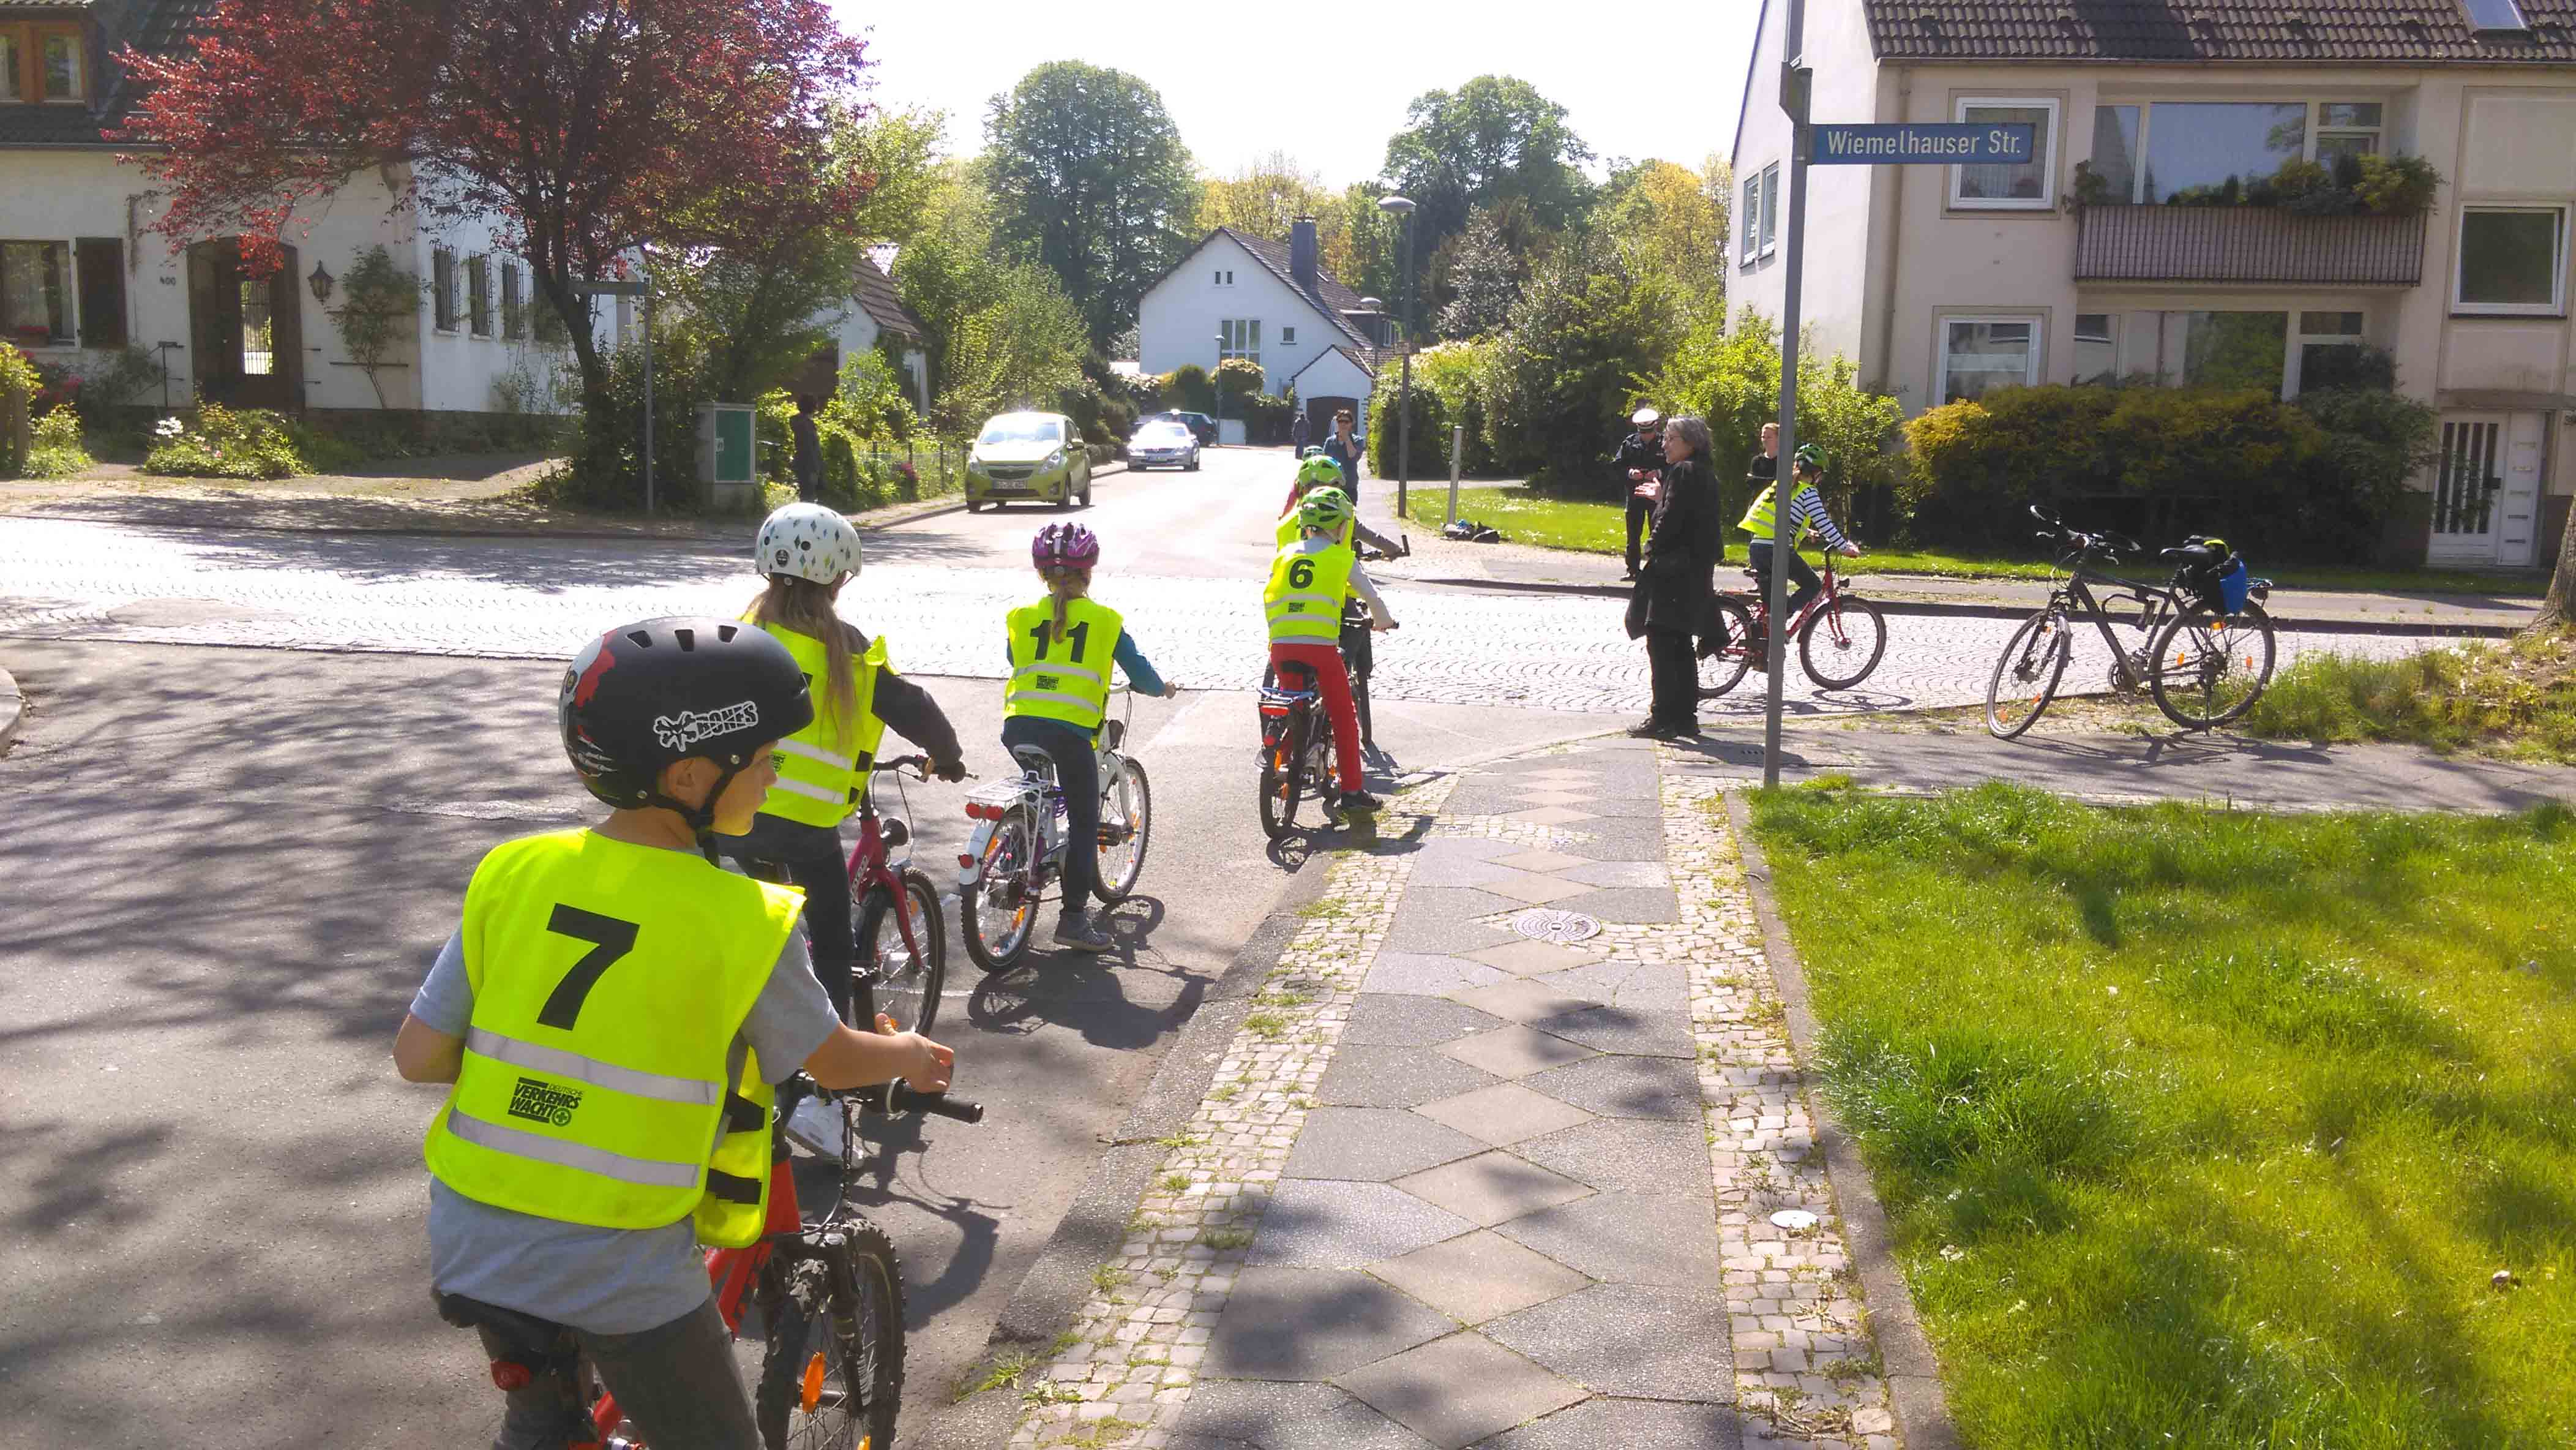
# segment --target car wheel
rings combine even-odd
[[[965,502],[965,510],[970,514],[978,513],[984,507],[983,503],[970,497]]]

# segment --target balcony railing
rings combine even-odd
[[[2077,281],[2258,283],[2411,286],[2420,283],[2426,222],[2423,216],[2374,215],[2308,216],[2271,208],[2096,205],[2081,210],[2075,268]]]

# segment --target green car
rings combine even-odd
[[[1014,412],[994,416],[985,423],[969,455],[966,470],[966,509],[972,514],[989,503],[998,509],[1006,501],[1047,501],[1069,509],[1077,500],[1086,507],[1091,503],[1091,468],[1088,455],[1071,420],[1060,413]]]

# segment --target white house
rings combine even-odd
[[[1357,408],[1373,389],[1388,322],[1382,310],[1319,267],[1315,221],[1300,217],[1286,243],[1257,238],[1230,227],[1219,227],[1145,293],[1139,304],[1139,364],[1145,373],[1162,374],[1192,362],[1211,371],[1223,360],[1242,357],[1263,367],[1264,391],[1282,395],[1292,387],[1322,436],[1334,408]]]
[[[2031,122],[2039,153],[2029,165],[1821,166],[1809,170],[1803,313],[1818,346],[1854,359],[1865,383],[1895,395],[1909,412],[2002,386],[2148,374],[2183,385],[2273,362],[2284,398],[2356,341],[2390,351],[2402,390],[2440,409],[2444,451],[2386,545],[2391,554],[2445,564],[2524,566],[2550,562],[2576,482],[2576,340],[2569,318],[2571,212],[2576,212],[2576,0],[2379,0],[2367,6],[2248,0],[1809,0],[1804,45],[1816,122]],[[1777,104],[1784,4],[1767,0],[1749,69],[1734,160],[1738,184],[1734,296],[1777,319],[1783,295],[1781,236],[1789,124]],[[2427,215],[2306,216],[2264,205],[2171,205],[2272,176],[2283,164],[2374,152],[2425,156],[2446,179]],[[2067,205],[2082,164],[2085,205]]]
[[[0,0],[0,316],[0,334],[42,362],[94,374],[125,348],[141,349],[162,364],[163,382],[135,401],[173,407],[201,400],[291,410],[379,410],[437,414],[568,410],[575,398],[566,350],[538,339],[528,267],[498,249],[490,225],[427,227],[411,210],[394,208],[381,178],[365,177],[306,211],[310,223],[290,229],[284,266],[266,279],[242,275],[237,240],[223,237],[176,248],[148,230],[160,208],[140,170],[120,163],[101,129],[121,123],[138,97],[111,57],[123,46],[160,54],[184,46],[189,23],[208,7],[194,0]],[[339,277],[376,244],[424,282],[419,323],[373,380],[345,354],[331,311]]]
[[[926,413],[929,406],[929,380],[924,344],[926,325],[903,304],[887,271],[874,258],[861,255],[849,294],[816,321],[834,340],[814,356],[794,386],[795,393],[826,397],[834,391],[844,359],[880,347],[896,354],[917,408]]]

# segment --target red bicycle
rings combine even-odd
[[[929,1034],[935,1021],[944,987],[946,938],[938,891],[929,877],[893,852],[910,844],[908,807],[889,813],[878,810],[874,775],[894,775],[900,792],[902,779],[928,780],[929,760],[914,754],[877,763],[857,813],[860,834],[846,867],[854,905],[854,982],[866,978],[882,1010],[895,1019],[898,1029]]]
[[[746,1300],[758,1303],[765,1332],[762,1365],[753,1395],[756,1424],[767,1450],[882,1450],[892,1444],[903,1379],[904,1335],[903,1287],[892,1241],[850,1201],[859,1165],[859,1136],[852,1122],[843,1134],[840,1197],[818,1223],[803,1223],[785,1139],[775,1123],[768,1216],[762,1239],[744,1248],[710,1250],[705,1260],[723,1322],[738,1333]],[[582,1356],[575,1335],[557,1323],[459,1295],[435,1295],[441,1316],[456,1327],[492,1329],[505,1348],[491,1363],[491,1380],[504,1392],[549,1383],[561,1397],[563,1442],[572,1450],[646,1450]],[[909,1090],[902,1082],[837,1095],[846,1114],[926,1112],[973,1124],[984,1110],[970,1101]],[[853,979],[853,1008],[873,1012],[864,977]]]
[[[1883,615],[1873,603],[1850,592],[1836,573],[1833,552],[1825,552],[1817,596],[1790,623],[1804,671],[1818,687],[1830,690],[1853,688],[1867,678],[1881,661],[1888,637]],[[1716,698],[1730,692],[1763,657],[1768,608],[1758,583],[1763,577],[1748,568],[1745,576],[1758,582],[1754,590],[1719,592],[1714,606],[1725,627],[1727,643],[1699,661],[1700,698]]]

